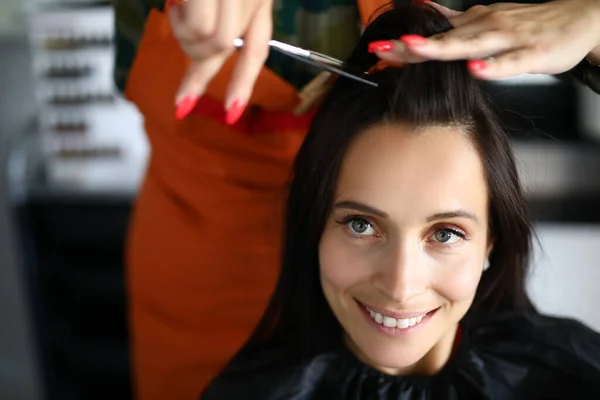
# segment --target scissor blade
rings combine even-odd
[[[344,77],[370,85],[374,87],[378,87],[378,84],[369,80],[363,78],[350,71],[343,70],[344,67],[336,66],[316,61],[289,53],[284,53],[291,57],[299,60],[303,62],[316,67],[320,69],[328,71]]]
[[[352,79],[375,87],[379,86],[376,83],[361,77],[358,72],[351,69],[343,62],[332,57],[315,52],[310,51],[278,41],[272,40],[269,42],[269,46],[274,50],[308,64],[320,69],[328,71],[347,78]],[[234,45],[238,48],[243,47],[244,43],[243,39],[234,39]]]

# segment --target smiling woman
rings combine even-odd
[[[431,35],[451,28],[447,20],[429,7],[405,6],[383,13],[368,26],[348,63],[371,73],[369,77],[380,85],[376,88],[339,79],[322,106],[296,160],[287,209],[285,241],[281,275],[267,311],[253,336],[222,374],[209,387],[202,398],[312,399],[478,398],[600,398],[600,336],[575,321],[540,316],[530,303],[525,287],[532,232],[511,149],[510,142],[476,82],[467,71],[465,63],[426,63],[397,68],[373,68],[378,59],[367,51],[368,43],[408,34]]]
[[[492,248],[492,239],[488,231],[488,197],[486,179],[480,158],[468,135],[458,128],[431,127],[415,134],[410,128],[389,123],[370,128],[359,134],[350,144],[341,166],[334,195],[334,206],[325,225],[319,247],[319,258],[321,281],[325,298],[345,330],[347,345],[362,361],[394,374],[409,374],[415,371],[435,373],[444,366],[449,356],[458,324],[471,305],[482,273],[482,267]],[[366,315],[369,323],[356,323]],[[373,327],[384,334],[374,336]]]

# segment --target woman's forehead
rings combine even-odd
[[[345,155],[336,186],[335,200],[345,199],[364,202],[390,213],[396,210],[406,210],[421,211],[425,214],[431,212],[439,212],[447,209],[470,208],[475,212],[487,209],[487,186],[481,159],[470,139],[465,133],[455,128],[438,127],[414,132],[405,127],[393,125],[384,125],[371,128],[360,134],[353,142]]]

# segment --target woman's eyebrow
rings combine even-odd
[[[382,218],[387,218],[388,214],[385,212],[369,205],[355,201],[345,200],[346,201],[341,201],[334,204],[334,208],[350,209],[360,211],[378,216]],[[459,209],[455,210],[437,213],[428,217],[426,222],[431,222],[444,219],[459,218],[464,218],[469,219],[477,223],[478,219],[476,215],[463,209]]]
[[[334,204],[334,208],[351,209],[364,212],[378,216],[382,218],[386,218],[388,217],[387,213],[376,208],[359,202],[353,201],[341,201]]]
[[[460,218],[464,218],[472,220],[477,223],[478,219],[476,215],[472,213],[462,209],[458,209],[450,211],[437,213],[427,218],[427,221],[430,222],[439,220],[443,219]]]

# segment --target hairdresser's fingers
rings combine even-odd
[[[432,1],[426,1],[424,4],[434,9],[444,16],[449,19],[460,15],[464,13],[463,12],[454,10]]]
[[[240,11],[238,0],[190,0],[182,6],[171,5],[168,10],[171,26],[174,34],[182,48],[191,59],[198,60],[213,56],[222,52],[234,50],[233,40],[239,36],[240,26],[247,22],[241,20]]]
[[[537,54],[532,53],[531,49],[526,48],[510,51],[497,57],[492,58],[485,60],[472,60],[467,63],[470,73],[477,78],[485,80],[494,79],[501,79],[523,74],[532,73],[543,70],[544,66],[543,57]]]
[[[173,34],[180,42],[184,42],[202,41],[211,37],[217,28],[218,6],[218,0],[192,0],[185,2],[181,2],[170,0],[167,3],[167,11]]]
[[[248,23],[247,18],[243,19],[242,13],[237,0],[220,0],[220,7],[218,11],[217,27],[213,36],[210,41],[213,46],[213,50],[217,52],[222,51],[234,50],[234,40],[240,35],[240,25],[244,26]]]
[[[408,51],[405,43],[399,40],[391,40],[387,41],[379,41],[371,42],[368,47],[369,52],[374,53],[381,59],[387,61],[398,64],[417,63],[428,61],[424,57],[415,55]]]
[[[449,17],[449,21],[454,27],[458,27],[463,26],[473,21],[490,12],[489,6],[476,5],[457,15]]]
[[[403,35],[399,41],[390,41],[372,42],[369,46],[369,51],[377,54],[379,58],[389,61],[401,63],[418,63],[428,60],[442,60],[446,61],[455,60],[485,58],[502,52],[514,47],[510,39],[498,32],[486,32],[474,37],[462,37],[451,31],[452,35],[446,37],[440,36],[428,39],[417,35]]]
[[[406,51],[411,53],[415,56],[430,60],[439,60],[444,61],[485,58],[491,56],[516,48],[522,47],[527,44],[521,39],[515,37],[511,32],[499,31],[495,30],[489,31],[479,28],[462,27],[444,34],[437,35],[426,39],[419,36],[411,35],[403,36],[401,39],[407,47]]]
[[[184,118],[194,107],[199,97],[203,95],[208,84],[218,72],[230,53],[221,53],[221,54],[199,61],[193,61],[183,79],[175,99],[176,103],[176,117],[180,119]]]
[[[522,7],[514,4],[505,3],[489,6],[475,6],[463,13],[458,13],[449,19],[455,28],[447,32],[426,38],[413,34],[402,36],[401,44],[390,42],[377,43],[379,48],[376,52],[379,57],[389,61],[411,63],[417,63],[429,60],[442,60],[446,61],[488,57],[521,46],[526,39],[515,34],[508,26],[514,25],[514,21],[507,17],[511,10]],[[428,1],[429,6],[438,9],[444,7]]]
[[[429,60],[455,60],[473,58],[481,58],[496,54],[514,46],[514,38],[508,38],[509,34],[495,30],[491,30],[489,25],[482,16],[489,14],[490,7],[482,6],[475,6],[464,13],[460,13],[455,17],[451,18],[450,22],[454,25],[454,20],[460,18],[459,24],[464,24],[447,32],[426,38],[413,34],[405,35],[400,38],[400,42],[375,42],[378,48],[376,52],[380,58],[391,61],[410,63],[417,63]],[[429,2],[429,7],[444,7]]]
[[[270,3],[266,2],[256,11],[245,35],[244,47],[240,52],[239,57],[235,66],[227,93],[225,107],[227,111],[226,123],[232,124],[236,122],[242,114],[251,96],[254,85],[259,74],[269,54],[269,47],[268,43],[271,37],[272,31],[272,12]]]
[[[489,29],[499,24],[502,24],[511,18],[510,14],[516,10],[532,6],[529,4],[503,3],[497,3],[488,6],[478,5],[472,7],[458,15],[450,17],[451,24],[455,27],[461,27],[472,23],[475,21],[485,19]]]

